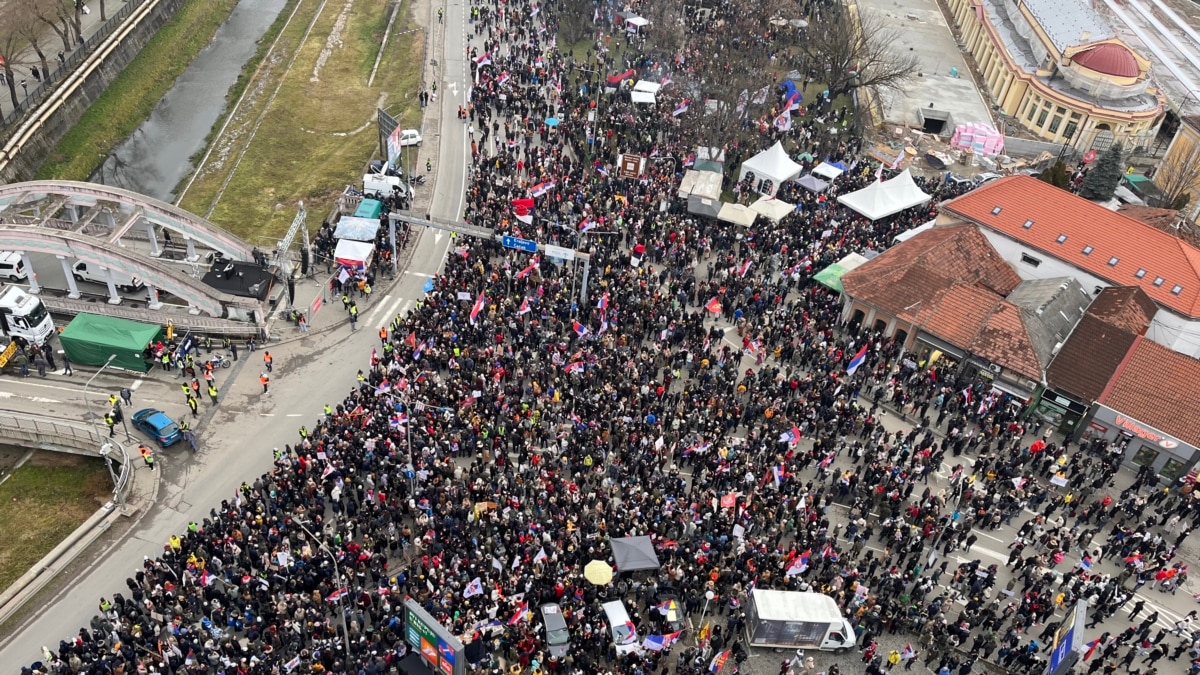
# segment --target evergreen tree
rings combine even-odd
[[[1062,189],[1069,189],[1071,181],[1071,173],[1060,159],[1039,174],[1038,179]]]
[[[1090,170],[1084,180],[1079,195],[1087,199],[1102,201],[1112,198],[1124,173],[1123,166],[1122,147],[1120,143],[1115,143],[1101,155],[1095,166]]]

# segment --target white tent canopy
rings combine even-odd
[[[772,195],[782,183],[799,175],[803,169],[788,156],[781,143],[777,142],[770,148],[756,155],[743,163],[740,168],[739,181],[743,180],[747,173],[753,173],[757,179],[768,179],[773,182]]]
[[[905,231],[895,236],[893,240],[893,245],[900,243],[934,227],[936,220],[931,220],[921,225]]]
[[[653,93],[642,91],[631,91],[631,99],[634,104],[653,104],[656,102],[656,98]]]
[[[718,215],[718,220],[732,223],[748,227],[753,225],[758,213],[748,207],[739,204],[729,203],[724,203]]]
[[[341,265],[349,267],[362,267],[369,260],[374,248],[373,244],[364,242],[347,239],[342,239],[337,242],[334,256],[337,262]]]
[[[662,85],[656,82],[644,80],[639,80],[634,86],[634,91],[645,92],[652,94],[656,94]]]
[[[864,189],[838,197],[838,202],[872,220],[876,220],[912,207],[928,202],[931,198],[917,186],[908,169],[887,181],[873,183]]]
[[[818,166],[813,169],[810,173],[832,180],[837,178],[845,171],[822,161]]]
[[[644,26],[649,25],[650,21],[640,16],[631,16],[626,19],[626,22],[631,25],[639,28]]]
[[[762,197],[750,206],[752,210],[774,222],[778,222],[784,217],[796,210],[794,205],[784,201],[767,197]]]
[[[722,174],[708,171],[688,170],[685,174],[678,190],[678,197],[683,198],[695,195],[707,198],[711,200],[720,200]]]

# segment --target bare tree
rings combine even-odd
[[[25,5],[34,16],[54,31],[62,42],[64,52],[69,52],[73,50],[77,42],[81,42],[78,24],[72,21],[73,3],[68,0],[17,0]]]
[[[36,55],[41,66],[41,71],[40,75],[42,80],[48,80],[50,75],[50,69],[43,46],[45,38],[44,24],[31,13],[21,12],[14,23],[14,30],[25,40]]]
[[[914,54],[897,52],[892,46],[898,43],[899,31],[887,25],[878,13],[860,10],[853,14],[840,3],[832,3],[814,12],[804,40],[796,43],[804,57],[807,72],[827,85],[831,99],[861,87],[880,89],[897,89],[918,72],[919,62]]]
[[[23,76],[16,70],[17,66],[25,67],[29,65],[22,53],[28,41],[22,32],[28,23],[36,22],[36,18],[29,13],[27,7],[15,2],[5,7],[5,20],[0,22],[0,68],[3,72],[12,104],[14,108],[18,105],[17,90],[18,82]]]
[[[582,40],[594,35],[595,4],[581,0],[573,0],[569,2],[560,3],[558,11],[558,36],[566,43],[563,47],[570,48]]]
[[[1189,201],[1193,201],[1200,190],[1200,146],[1192,145],[1181,152],[1169,153],[1157,170],[1153,181],[1162,193],[1162,207],[1180,209],[1185,207]]]

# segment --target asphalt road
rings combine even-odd
[[[185,530],[189,522],[202,520],[223,499],[232,499],[237,487],[272,468],[272,447],[297,441],[299,427],[316,421],[325,403],[334,403],[355,386],[355,373],[378,340],[376,329],[419,300],[425,280],[438,272],[451,241],[448,233],[428,229],[420,235],[407,272],[372,305],[361,307],[363,329],[352,334],[347,326],[271,349],[274,363],[270,394],[263,396],[256,377],[262,368],[262,354],[239,352],[240,360],[233,368],[216,372],[220,401],[214,413],[203,399],[198,426],[203,450],[194,457],[181,448],[172,448],[158,456],[162,479],[157,503],[126,538],[95,554],[95,559],[72,584],[16,630],[0,647],[0,664],[30,664],[40,657],[40,645],[57,646],[58,641],[76,633],[95,614],[100,597],[127,590],[123,581],[138,569],[144,556],[159,555],[171,535]],[[467,89],[464,52],[467,20],[461,3],[446,6],[445,58],[439,86],[441,119],[449,121],[437,142],[437,172],[431,214],[446,219],[462,217],[468,159],[466,129],[456,118],[457,105],[464,105]],[[85,378],[79,376],[5,381],[2,405],[10,409],[59,415],[68,420],[85,418],[83,397]],[[135,385],[133,408],[157,406],[178,419],[188,412],[177,378],[155,371],[145,376],[105,372],[95,380],[87,397],[98,410],[110,392]],[[434,147],[428,138],[420,160]]]

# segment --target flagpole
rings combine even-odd
[[[713,590],[708,590],[704,593],[706,598],[700,621],[700,630],[703,631],[705,624],[705,617],[709,603],[716,596]],[[703,645],[697,644],[697,646],[703,649]]]
[[[335,556],[325,543],[308,529],[303,521],[297,518],[293,518],[293,522],[299,526],[317,545],[329,558],[334,567],[335,577],[335,592],[339,592],[341,588],[341,573]],[[345,605],[341,603],[339,610],[341,621],[345,654],[348,668],[350,657],[350,642],[346,619]],[[338,602],[343,603],[343,599],[339,595]],[[349,579],[347,579],[347,591],[349,591]]]

